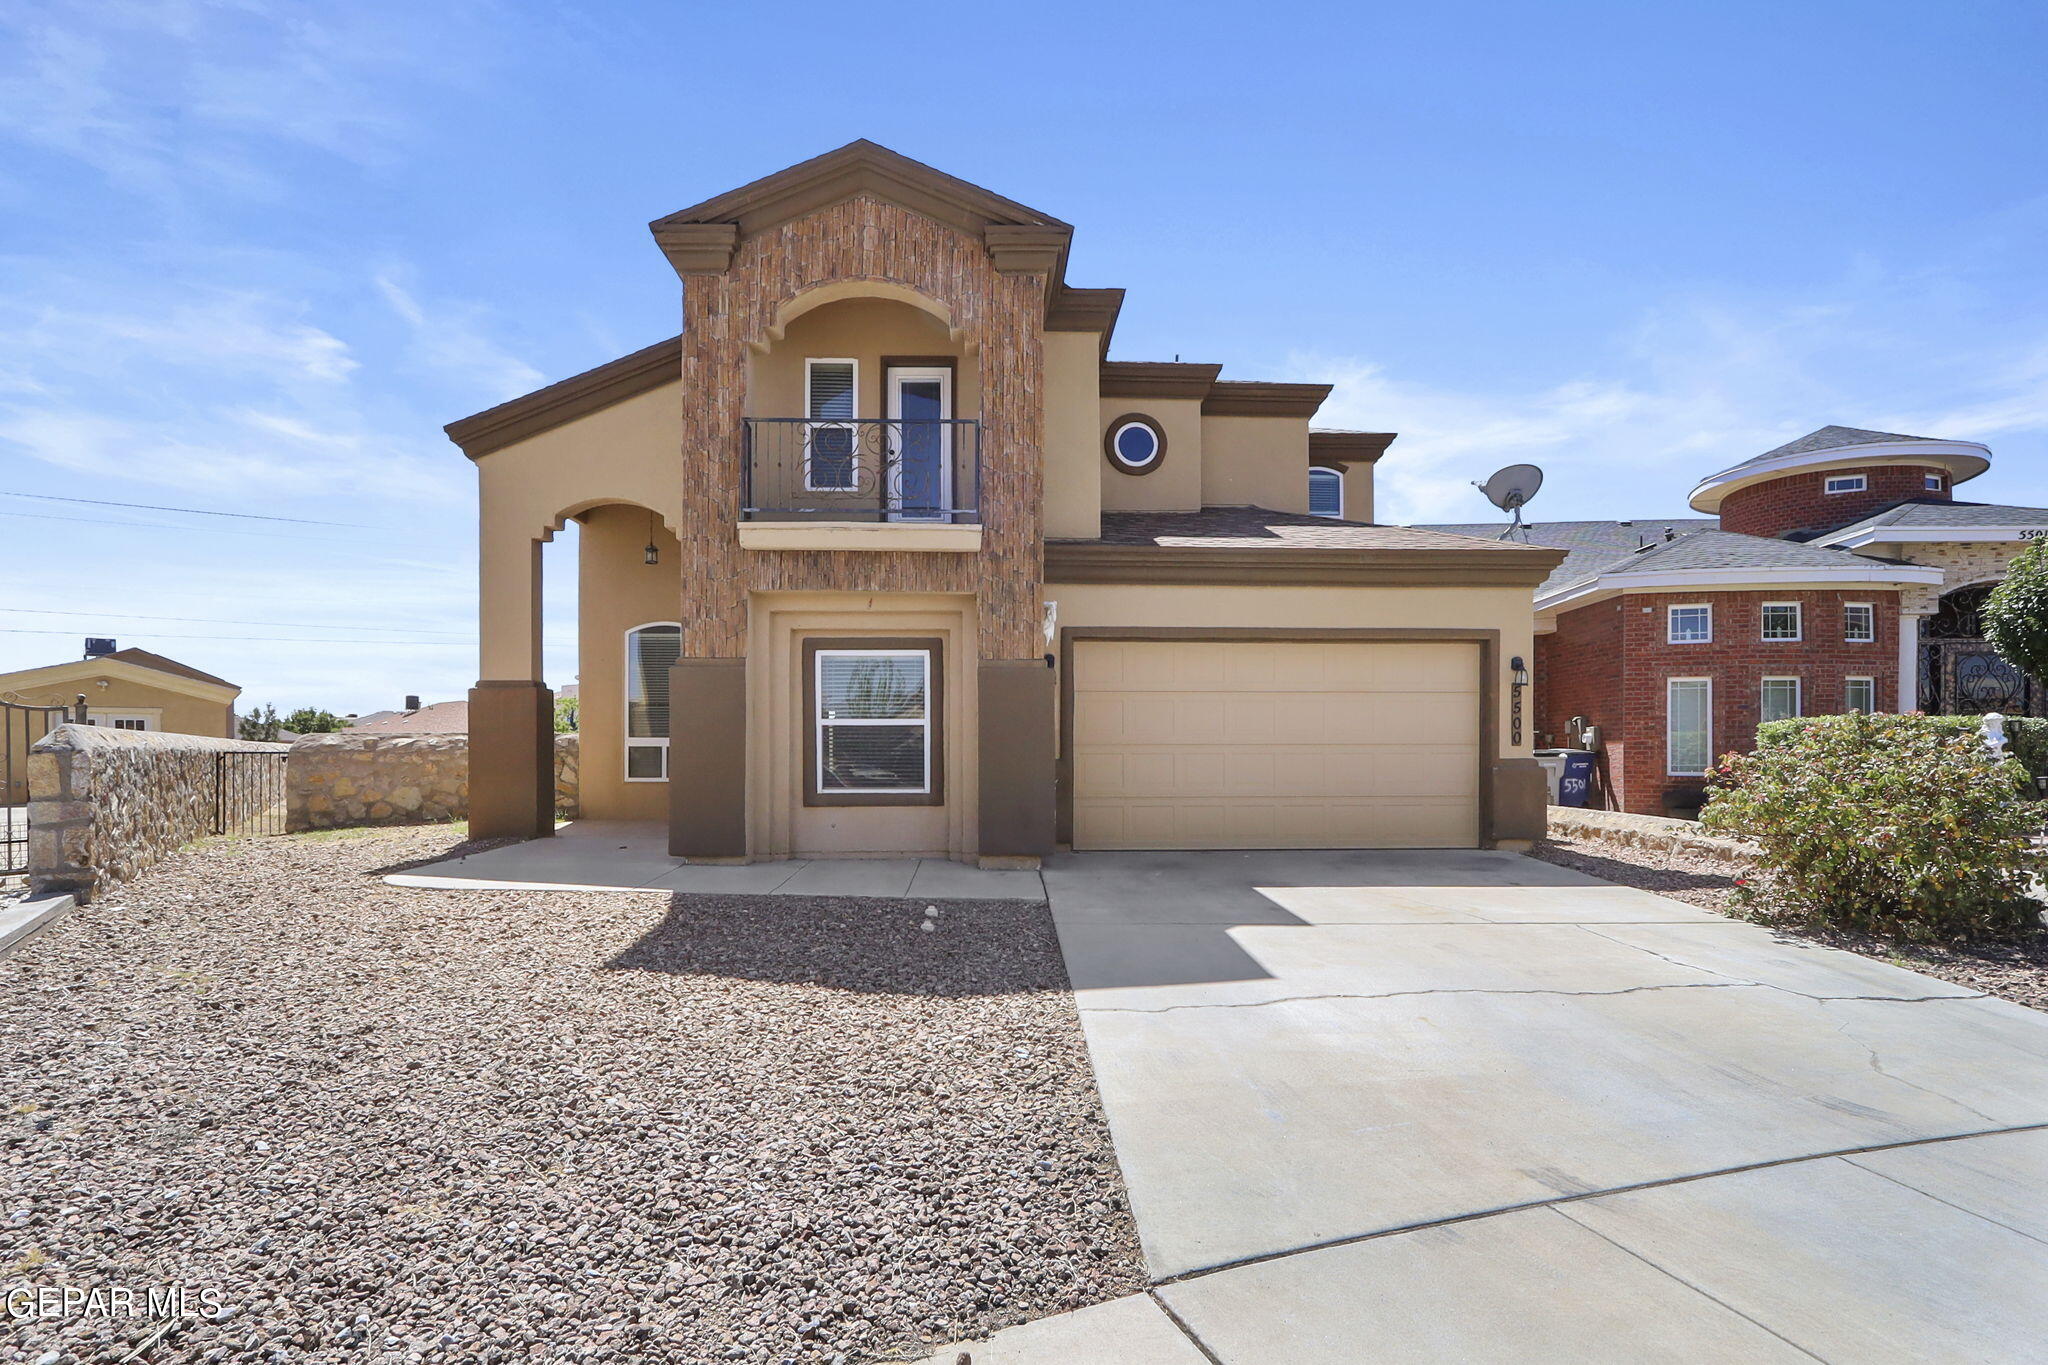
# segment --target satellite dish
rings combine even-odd
[[[1516,464],[1502,468],[1483,483],[1475,483],[1495,506],[1513,514],[1515,527],[1521,526],[1521,510],[1535,495],[1542,485],[1543,477],[1541,469],[1533,464]]]

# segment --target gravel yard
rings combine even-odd
[[[1856,934],[1775,926],[1778,932],[1868,956],[2034,1008],[2048,1008],[2048,932],[2037,932],[2016,943],[1985,943],[1956,947],[1900,944]],[[1551,837],[1538,842],[1530,856],[1623,884],[1655,892],[1715,911],[1740,916],[1734,901],[1734,879],[1744,868],[1694,853],[1652,851],[1604,841]]]
[[[921,902],[395,889],[378,873],[450,852],[462,835],[447,827],[220,842],[179,856],[0,960],[0,1065],[4,1070],[0,1283],[218,1290],[225,1318],[189,1320],[145,1351],[143,1361],[859,1361],[887,1359],[1144,1288],[1138,1248],[1047,911],[1017,902],[944,902],[930,932]],[[92,1316],[0,1329],[0,1361],[120,1361],[160,1324]]]

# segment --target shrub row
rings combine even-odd
[[[1838,927],[1917,942],[2008,936],[2039,926],[2039,907],[2028,898],[2032,880],[2048,870],[2048,858],[2032,842],[2041,831],[2040,805],[2024,799],[2031,787],[2028,765],[2014,758],[1992,761],[1975,717],[1852,714],[1775,722],[1762,727],[1755,753],[1729,755],[1716,767],[1702,821],[1707,827],[1754,840],[1760,847],[1759,874],[1740,889],[1756,917]],[[2048,741],[2040,722],[2007,726],[2013,747],[2037,755]]]

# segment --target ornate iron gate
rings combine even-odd
[[[74,706],[25,704],[0,699],[0,878],[26,875],[28,858],[29,748],[60,724],[87,722],[85,699],[81,693]]]
[[[1982,636],[1981,607],[1995,585],[1980,584],[1954,590],[1941,598],[1938,611],[1923,623],[1919,663],[1919,693],[1922,709],[1932,714],[1976,715],[1995,711],[2007,715],[2048,716],[2048,689],[1999,657]]]

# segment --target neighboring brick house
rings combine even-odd
[[[1609,807],[1641,813],[1688,813],[1701,801],[1705,773],[1719,753],[1751,747],[1761,720],[1859,709],[2041,712],[2048,698],[1984,646],[1976,609],[2024,542],[2048,532],[2048,509],[1956,503],[1952,486],[1988,470],[1991,452],[1979,444],[1830,426],[1710,476],[1692,490],[1691,507],[1714,517],[1538,524],[1511,533],[1496,524],[1430,527],[1468,535],[1487,534],[1565,549],[1568,556],[1537,591],[1533,716],[1539,744],[1579,744],[1592,726],[1599,752],[1597,799]]]

